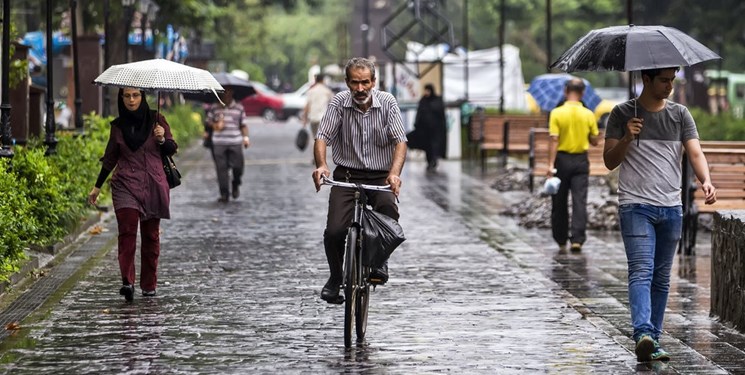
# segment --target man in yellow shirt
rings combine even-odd
[[[571,251],[579,252],[586,239],[587,209],[587,199],[589,175],[589,162],[587,154],[590,145],[597,146],[599,141],[599,130],[592,111],[584,107],[581,101],[585,88],[584,80],[577,78],[572,78],[566,82],[565,93],[566,100],[564,104],[552,110],[549,117],[549,131],[551,138],[549,149],[549,166],[548,177],[557,176],[561,181],[558,192],[552,196],[552,210],[551,221],[553,238],[559,245],[560,251],[565,251],[567,241],[571,242]],[[572,217],[570,230],[568,207],[568,196],[571,191],[572,199]]]

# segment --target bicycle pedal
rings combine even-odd
[[[338,295],[336,299],[328,300],[326,301],[330,304],[343,304],[345,300],[343,296],[342,295]]]

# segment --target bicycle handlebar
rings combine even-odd
[[[336,181],[329,177],[325,176],[321,176],[322,181],[321,185],[325,185],[342,187],[349,188],[362,188],[368,190],[379,191],[392,192],[390,185],[370,185]]]

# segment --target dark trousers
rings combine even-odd
[[[354,189],[336,187],[332,187],[329,198],[329,206],[326,229],[324,233],[324,245],[332,281],[341,284],[343,279],[343,268],[344,246],[347,230],[353,220],[354,210]],[[385,179],[388,175],[388,171],[363,171],[353,170],[343,167],[337,167],[333,174],[333,179],[338,181],[359,183],[371,185],[386,185]],[[399,215],[394,194],[388,192],[366,191],[369,205],[375,210],[398,221]]]
[[[159,233],[159,227],[160,219],[152,219],[141,221],[138,210],[131,208],[123,208],[115,211],[118,228],[118,260],[123,284],[135,284],[135,261],[137,230],[139,225],[141,233],[141,269],[140,286],[143,291],[156,291],[157,279],[157,269],[160,250]]]
[[[568,239],[573,243],[583,244],[586,239],[587,209],[587,200],[589,176],[589,161],[586,153],[578,154],[572,154],[564,152],[558,152],[556,157],[555,164],[557,171],[556,175],[561,181],[558,193],[552,196],[552,210],[551,221],[553,238],[560,245],[565,245]],[[571,233],[569,229],[568,196],[571,191],[572,207]]]
[[[213,154],[220,194],[224,198],[228,197],[230,192],[229,179],[229,174],[232,169],[232,186],[240,186],[242,176],[244,169],[244,162],[243,145],[213,145]]]
[[[427,146],[425,153],[428,167],[433,168],[437,166],[438,162],[438,158],[443,154],[443,150],[441,150],[441,145],[443,144],[443,140],[439,133],[434,128],[428,131],[429,138]]]

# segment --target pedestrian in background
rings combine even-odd
[[[353,58],[346,64],[345,72],[348,89],[339,93],[331,100],[321,121],[314,145],[314,152],[316,167],[312,174],[316,189],[320,190],[322,177],[331,175],[326,159],[326,146],[332,147],[332,158],[336,167],[333,173],[333,180],[374,185],[390,185],[393,192],[367,192],[368,202],[375,210],[398,221],[399,216],[396,199],[401,187],[400,175],[404,164],[407,149],[406,138],[400,111],[394,95],[374,89],[376,84],[375,67],[372,61],[364,58]],[[353,217],[355,190],[331,187],[326,229],[324,233],[324,245],[331,275],[322,290],[321,298],[330,303],[343,303],[338,293],[343,280],[342,273],[345,236]],[[370,273],[370,282],[383,285],[388,279],[387,263]]]
[[[593,112],[586,108],[581,101],[585,88],[584,80],[578,78],[573,78],[565,82],[565,99],[564,104],[553,109],[549,116],[549,132],[550,136],[548,177],[557,176],[561,182],[557,193],[552,196],[552,206],[551,221],[553,238],[558,244],[561,251],[565,251],[567,241],[571,242],[571,251],[579,252],[586,239],[588,183],[590,167],[587,153],[590,145],[597,146],[599,142],[599,131]],[[572,203],[571,232],[568,209],[568,198],[571,191]]]
[[[304,117],[303,126],[306,126],[310,122],[311,133],[314,138],[318,130],[318,127],[325,112],[328,104],[334,95],[333,91],[324,84],[324,74],[318,74],[315,78],[315,82],[307,92],[306,98],[307,98],[306,104],[304,108]]]
[[[214,104],[207,113],[207,123],[212,131],[212,152],[215,165],[219,191],[218,203],[227,203],[230,195],[236,200],[240,195],[240,187],[245,163],[243,149],[249,147],[250,143],[248,127],[245,120],[245,113],[243,107],[233,99],[233,90],[228,86],[221,95],[221,99],[224,104],[218,103]],[[230,176],[232,170],[232,181]]]
[[[88,203],[95,204],[101,188],[110,173],[114,172],[110,182],[113,202],[118,228],[118,259],[123,285],[119,292],[128,301],[132,301],[134,296],[136,243],[139,224],[141,234],[141,265],[140,286],[143,296],[155,296],[157,284],[157,270],[160,251],[160,219],[170,219],[170,191],[164,170],[161,155],[174,155],[178,147],[172,136],[170,129],[165,117],[154,111],[150,110],[144,92],[134,88],[119,89],[118,104],[119,116],[111,122],[110,134],[102,160],[102,166],[94,187],[88,195]]]
[[[670,356],[659,344],[669,291],[670,272],[682,229],[682,203],[681,199],[682,157],[685,152],[702,187],[706,204],[716,203],[716,190],[711,181],[707,162],[701,149],[695,121],[686,107],[668,100],[678,68],[642,70],[643,89],[639,97],[615,106],[608,119],[604,152],[604,161],[608,169],[614,169],[620,165],[618,197],[620,226],[628,263],[628,285],[629,301],[637,361],[669,360]]]
[[[424,92],[422,97],[419,101],[414,125],[415,130],[411,133],[413,137],[409,141],[425,151],[427,163],[427,171],[432,172],[436,170],[438,163],[438,159],[445,157],[447,133],[446,125],[445,108],[442,97],[437,95],[433,84],[426,84],[424,88]]]

